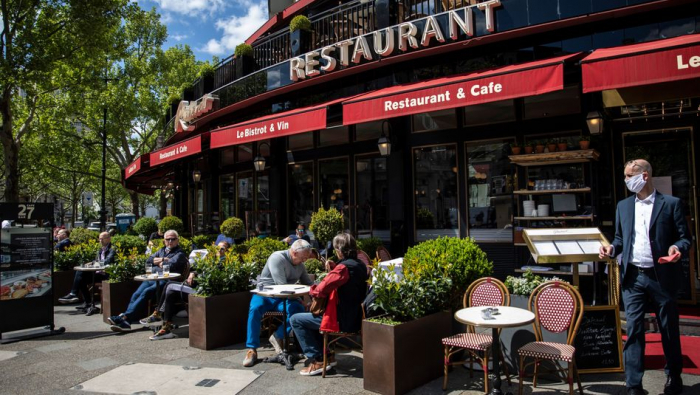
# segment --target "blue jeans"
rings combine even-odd
[[[284,308],[284,299],[265,297],[256,294],[253,295],[250,303],[247,330],[247,335],[246,348],[257,349],[260,345],[260,336],[262,315],[267,312],[274,311],[282,312]],[[287,307],[287,313],[288,319],[287,328],[287,334],[292,330],[288,320],[296,314],[304,311],[303,305],[297,300],[288,300]],[[279,338],[284,338],[284,329],[281,325],[274,334]]]
[[[144,306],[147,304],[148,300],[154,298],[156,291],[157,281],[148,281],[142,283],[132,296],[126,311],[122,314],[126,316],[127,323],[135,322],[142,317],[135,316],[135,312],[140,312],[144,310]]]
[[[648,306],[651,306],[653,311],[656,315],[660,330],[662,344],[666,361],[665,371],[667,375],[677,376],[681,374],[682,368],[682,355],[680,343],[679,324],[679,314],[675,297],[662,288],[657,280],[641,273],[637,274],[637,270],[629,263],[626,270],[634,270],[636,276],[622,285],[622,293],[627,321],[627,334],[628,338],[624,346],[624,358],[627,388],[642,388],[642,380],[644,373],[644,361],[645,339],[644,316]]]
[[[322,316],[317,317],[310,313],[299,313],[291,317],[291,325],[304,353],[309,359],[313,359],[317,361],[323,361],[323,337],[320,333],[320,327],[322,320]]]

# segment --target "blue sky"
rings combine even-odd
[[[221,59],[233,54],[235,46],[243,42],[259,28],[267,19],[267,0],[136,0],[142,9],[149,10],[154,7],[161,16],[162,23],[166,25],[168,30],[168,39],[165,44],[165,48],[180,44],[188,44],[195,54],[197,60],[210,60],[213,56],[217,56]]]

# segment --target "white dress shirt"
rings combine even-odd
[[[631,263],[642,268],[649,268],[653,267],[653,259],[649,237],[649,229],[655,197],[656,189],[646,198],[642,200],[635,196],[635,203],[634,242],[632,248],[632,258]]]

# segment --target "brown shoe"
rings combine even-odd
[[[245,357],[243,361],[243,366],[246,367],[252,367],[255,363],[257,360],[257,351],[254,349],[249,349],[247,352]]]
[[[319,362],[314,360],[312,360],[310,364],[306,367],[300,371],[300,374],[306,376],[312,376],[319,375],[323,373],[323,361]],[[327,366],[326,370],[327,370],[331,367]]]

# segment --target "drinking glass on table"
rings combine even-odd
[[[170,269],[170,264],[165,263],[162,265],[163,271],[163,277],[169,277]]]
[[[145,266],[146,272],[146,274],[151,274],[153,266],[151,262],[146,262],[146,268]]]

